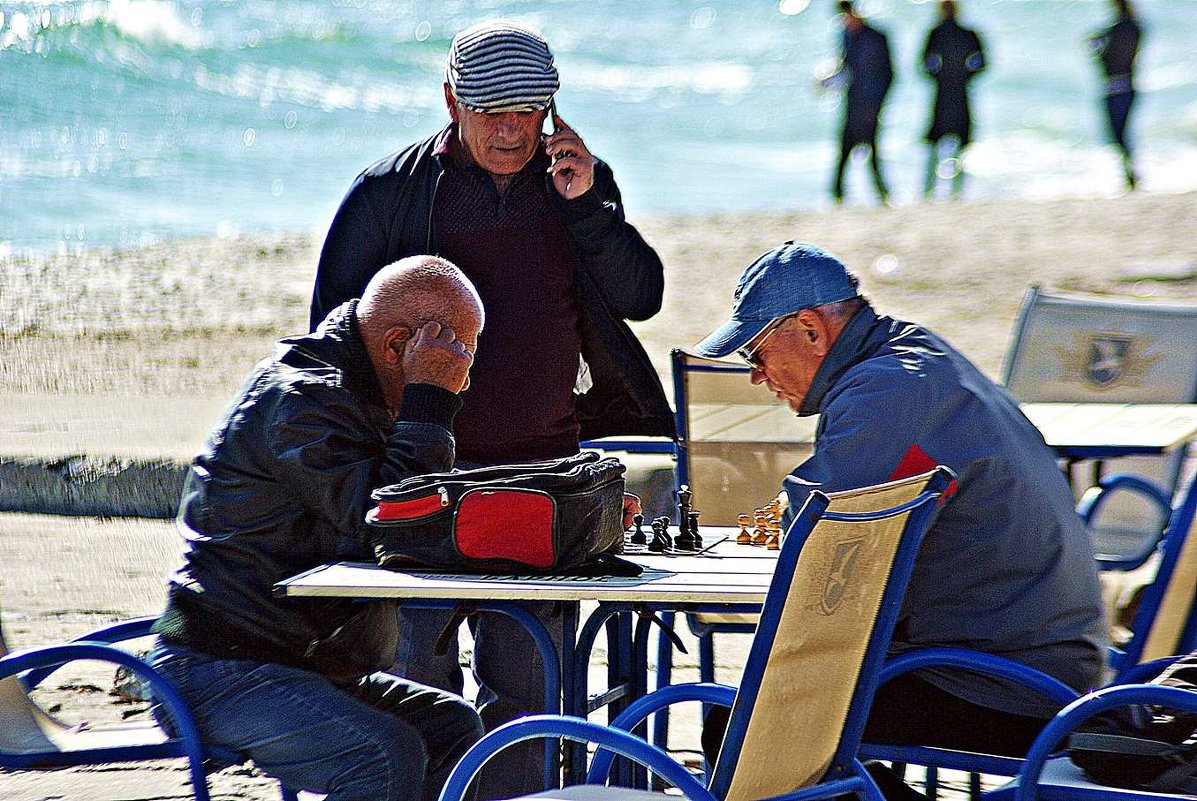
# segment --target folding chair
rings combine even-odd
[[[1003,383],[1020,402],[1172,403],[1197,401],[1197,303],[1165,302],[1126,298],[1049,292],[1032,285],[1025,293],[1005,362]],[[1110,560],[1151,549],[1167,521],[1155,506],[1130,493],[1110,499],[1092,526],[1097,552]],[[1126,457],[1110,461],[1110,471],[1140,474],[1162,486],[1170,497],[1177,490],[1187,451],[1182,448],[1160,457]],[[1098,462],[1094,469],[1099,473],[1107,467]],[[1068,465],[1071,479],[1075,465]]]
[[[460,801],[478,770],[493,754],[514,742],[546,736],[593,742],[600,746],[586,778],[590,785],[604,783],[615,753],[639,762],[694,800],[742,801],[780,796],[796,801],[853,793],[880,801],[880,793],[855,755],[918,547],[939,498],[953,475],[941,467],[931,473],[883,485],[830,495],[813,493],[798,514],[782,547],[739,690],[705,683],[671,686],[637,700],[608,727],[578,718],[537,716],[510,723],[492,732],[467,753],[447,781],[440,801]],[[697,700],[732,705],[727,735],[708,789],[664,752],[629,733],[650,714],[678,700]],[[642,791],[581,785],[539,794],[561,800],[637,797]]]
[[[1168,524],[1156,550],[1157,557],[1154,578],[1143,588],[1130,628],[1130,639],[1120,648],[1111,648],[1110,664],[1116,683],[1125,683],[1141,665],[1197,650],[1197,518],[1197,475],[1193,475],[1173,510],[1164,502],[1161,507],[1169,515]],[[1101,496],[1129,485],[1161,502],[1163,493],[1152,489],[1136,476],[1119,475],[1110,477],[1087,495],[1082,504],[1082,514],[1099,506]]]
[[[781,478],[811,454],[815,427],[814,418],[799,418],[778,402],[766,388],[749,383],[749,367],[705,358],[683,349],[673,349],[671,356],[677,436],[676,459],[677,486],[688,485],[693,493],[693,507],[701,512],[701,526],[735,526],[740,513],[750,513],[776,496]],[[714,634],[719,633],[753,633],[758,615],[699,613],[685,616],[690,629],[698,640],[699,680],[706,683],[715,681]],[[657,687],[665,687],[671,682],[672,642],[663,635],[658,641]],[[663,747],[667,739],[668,711],[656,717],[654,742]],[[672,626],[673,616],[666,613],[662,618]]]
[[[36,770],[184,757],[188,762],[194,801],[209,801],[204,760],[210,759],[223,764],[241,764],[246,757],[230,750],[205,746],[201,741],[192,714],[172,684],[145,661],[112,645],[116,643],[150,636],[154,618],[139,618],[92,632],[70,643],[27,649],[9,654],[0,626],[0,768],[13,771]],[[34,687],[64,664],[82,660],[94,660],[126,668],[139,680],[148,684],[155,701],[167,709],[179,736],[170,736],[156,724],[144,722],[95,726],[73,726],[52,716],[29,697],[28,688]],[[281,787],[283,801],[297,801],[297,793]]]

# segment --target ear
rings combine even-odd
[[[831,331],[824,317],[813,310],[808,309],[798,312],[797,320],[802,343],[808,346],[813,355],[821,357],[826,355],[832,344]]]
[[[459,115],[457,101],[448,83],[446,81],[443,85],[444,96],[446,104],[451,120],[455,123],[459,123]]]
[[[396,367],[402,364],[405,349],[407,342],[412,336],[412,330],[404,326],[394,326],[385,332],[383,336],[383,358],[388,366]]]

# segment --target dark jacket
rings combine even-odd
[[[838,337],[813,379],[799,414],[819,414],[814,454],[784,480],[792,513],[813,489],[832,492],[914,475],[942,463],[959,476],[954,494],[941,506],[919,550],[891,647],[893,653],[926,646],[955,646],[1002,656],[1047,672],[1081,692],[1100,684],[1106,646],[1104,617],[1092,547],[1086,529],[1073,507],[1073,497],[1050,449],[1010,396],[943,340],[918,325],[877,315],[867,307],[857,313]],[[1050,718],[1056,707],[1010,682],[951,671],[922,672],[925,679],[971,702],[1017,714]]]
[[[1133,17],[1122,16],[1110,27],[1094,35],[1089,41],[1100,64],[1107,81],[1106,94],[1121,94],[1133,91],[1134,69],[1139,49],[1142,32],[1140,25]]]
[[[891,86],[894,76],[887,35],[865,23],[857,32],[844,31],[841,69],[848,75],[842,138],[842,145],[847,146],[861,143],[872,144],[876,138],[879,118],[885,98]]]
[[[451,393],[431,385],[408,385],[398,420],[392,423],[356,325],[353,301],[336,310],[314,334],[279,341],[273,354],[255,368],[192,464],[184,489],[178,523],[186,544],[183,565],[171,579],[167,609],[156,628],[165,640],[217,657],[276,662],[312,669],[334,678],[348,680],[385,667],[393,661],[397,616],[391,603],[359,604],[347,599],[299,599],[272,596],[274,583],[337,558],[370,558],[364,523],[372,489],[418,474],[448,470],[455,458],[451,421],[461,402]]]
[[[987,66],[982,42],[975,31],[961,26],[953,20],[945,20],[930,31],[923,52],[923,69],[936,83],[936,93],[931,122],[925,139],[934,142],[947,135],[956,135],[962,145],[970,143],[972,125],[968,94],[968,83]]]
[[[624,320],[645,320],[659,311],[663,290],[663,268],[657,255],[626,220],[620,194],[609,165],[596,161],[594,188],[578,199],[559,202],[562,217],[579,254],[580,268],[577,273],[582,351],[591,371],[594,386],[577,400],[577,415],[582,440],[614,435],[673,436],[675,423],[658,377],[648,357]],[[321,254],[312,301],[311,318],[314,326],[331,307],[359,294],[379,267],[406,256],[437,253],[433,214],[437,185],[449,155],[435,153],[444,131],[380,160],[360,174],[337,210]],[[560,199],[552,189],[549,196]]]

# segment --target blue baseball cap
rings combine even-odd
[[[723,358],[743,347],[764,330],[772,320],[806,309],[858,297],[857,280],[837,258],[816,246],[790,240],[764,253],[745,269],[736,287],[731,319],[696,345],[696,351],[706,358]]]

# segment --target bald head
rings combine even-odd
[[[364,290],[356,311],[358,328],[376,374],[392,408],[397,408],[408,380],[425,380],[429,359],[435,360],[434,351],[452,348],[466,354],[460,377],[464,381],[484,320],[483,307],[475,287],[457,267],[443,259],[431,256],[412,256],[378,270]],[[418,334],[430,324],[435,324],[425,335],[446,340],[431,348],[424,346],[413,356],[412,346],[425,338]],[[449,380],[446,387],[456,392],[460,390],[460,382]]]
[[[358,325],[363,337],[368,342],[396,326],[414,328],[430,320],[457,330],[481,330],[484,319],[482,304],[475,288],[461,270],[446,260],[432,256],[412,256],[398,261],[378,271],[364,290],[357,308]]]

